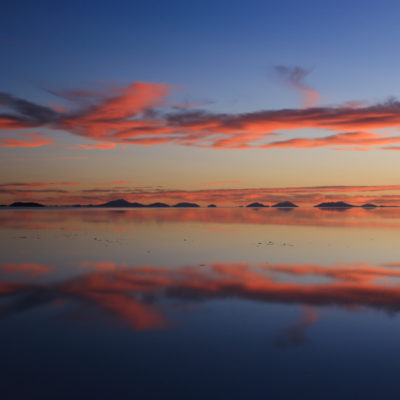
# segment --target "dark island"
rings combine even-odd
[[[294,208],[298,207],[297,205],[289,201],[283,201],[285,202],[280,202],[273,205],[272,206],[272,207],[279,208]]]
[[[215,208],[218,207],[214,204],[210,204],[206,207],[211,208]]]
[[[137,207],[135,208],[141,207],[145,207],[143,204],[135,202],[136,203],[131,203],[123,199],[117,199],[119,200],[115,200],[96,206],[99,207],[108,207],[112,208],[123,207]]]
[[[152,203],[148,205],[136,202],[129,202],[124,199],[117,199],[119,200],[114,200],[103,204],[97,205],[94,207],[107,208],[167,208],[172,207],[166,203],[158,202]],[[173,206],[174,207],[182,208],[191,207],[200,207],[198,204],[185,202],[181,202]]]
[[[251,208],[255,208],[270,207],[267,205],[265,205],[261,203],[255,202],[247,205],[245,206]]]
[[[173,206],[173,207],[178,208],[186,208],[201,207],[198,204],[194,203],[184,202],[180,202],[182,203],[179,203]]]
[[[367,204],[363,204],[361,207],[366,209],[370,209],[377,208],[378,206],[374,204],[370,203],[365,203]]]
[[[30,208],[45,207],[45,206],[39,203],[31,202],[15,202],[11,204],[10,203],[9,207],[21,207]]]
[[[314,206],[314,207],[318,208],[331,209],[344,209],[353,208],[354,206],[350,204],[340,201],[336,202],[324,202]]]
[[[164,208],[171,207],[168,204],[159,202],[155,202],[157,203],[153,203],[145,207],[156,208]]]

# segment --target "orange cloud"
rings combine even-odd
[[[294,69],[285,72],[292,84],[305,94],[307,109],[296,109],[266,110],[233,114],[214,113],[203,110],[175,109],[165,100],[173,86],[162,84],[136,82],[123,89],[113,90],[108,93],[98,93],[76,92],[79,94],[63,94],[71,101],[76,103],[75,111],[59,111],[2,93],[2,102],[13,111],[5,116],[0,116],[0,129],[15,129],[44,127],[48,129],[68,131],[72,134],[98,141],[103,148],[117,144],[155,145],[167,143],[219,149],[272,148],[288,147],[310,149],[325,146],[354,150],[379,149],[395,149],[390,145],[399,143],[400,136],[391,136],[371,131],[387,128],[399,129],[400,125],[400,102],[394,101],[372,105],[350,103],[337,107],[309,107],[317,99],[317,93],[302,82],[307,73],[301,70]],[[314,129],[335,132],[332,135],[314,139],[306,138],[292,138],[288,140],[276,140],[277,132],[295,131],[301,129]],[[5,144],[10,146],[21,145],[23,141],[6,140]],[[31,142],[30,146],[39,145],[39,139]]]
[[[0,117],[0,129],[4,129],[8,130],[15,129],[32,128],[39,125],[40,124],[35,124],[27,122],[24,121],[17,118],[4,117]]]
[[[113,93],[111,97],[100,98],[98,102],[90,107],[79,115],[67,116],[61,118],[60,123],[65,129],[80,135],[97,139],[102,138],[106,140],[112,130],[117,130],[113,137],[127,135],[130,137],[134,136],[133,131],[142,129],[144,127],[151,127],[155,121],[147,120],[131,120],[131,118],[153,107],[163,104],[164,99],[170,89],[170,85],[136,82],[123,89]],[[128,134],[132,131],[132,135]]]
[[[19,147],[32,148],[44,146],[49,145],[54,143],[53,140],[49,139],[41,138],[35,138],[32,140],[15,139],[11,138],[3,138],[1,141],[1,147]]]
[[[79,265],[83,268],[86,268],[93,269],[101,271],[111,271],[116,269],[117,268],[115,263],[113,262],[107,262],[105,261],[92,263],[87,261],[84,262]]]
[[[400,136],[381,137],[383,136],[381,135],[369,132],[347,132],[345,133],[337,134],[319,138],[299,138],[281,141],[275,141],[260,147],[265,148],[281,148],[285,147],[290,148],[311,148],[331,146],[349,146],[354,150],[365,150],[369,147],[383,145],[400,143]],[[348,147],[340,147],[339,149],[343,150],[348,149]]]

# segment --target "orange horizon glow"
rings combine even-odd
[[[92,181],[104,173],[105,164],[111,166],[120,154],[141,145],[156,147],[159,157],[147,161],[146,157],[131,160],[136,172],[142,170],[141,165],[146,165],[142,186],[147,186],[146,180],[156,164],[160,170],[164,167],[162,156],[164,148],[196,149],[206,155],[221,149],[243,150],[244,162],[246,148],[269,154],[290,149],[301,152],[308,151],[317,152],[323,149],[360,153],[368,150],[395,151],[400,148],[400,103],[395,100],[373,104],[348,102],[339,106],[314,106],[319,97],[317,91],[305,84],[306,70],[281,66],[277,69],[286,83],[304,95],[305,108],[270,109],[250,112],[218,113],[199,108],[201,103],[179,108],[170,99],[176,86],[164,83],[138,82],[101,91],[70,90],[51,93],[70,103],[71,107],[49,107],[2,93],[2,104],[9,109],[8,113],[0,115],[0,128],[5,134],[12,129],[15,137],[1,137],[0,142],[3,152],[22,151],[30,152],[32,172],[42,164],[42,159],[34,157],[35,152],[41,152],[45,146],[51,146],[55,154],[53,165],[62,164],[60,153],[79,151],[87,152],[89,160],[95,160],[98,167],[92,171]],[[278,188],[266,195],[257,188],[250,190],[242,188],[240,193],[228,188],[226,192],[208,192],[167,189],[177,187],[175,178],[188,163],[194,174],[199,170],[187,160],[178,166],[168,180],[161,174],[160,183],[167,188],[161,191],[102,191],[90,184],[80,192],[67,191],[34,193],[14,188],[4,188],[0,193],[1,202],[23,201],[30,197],[36,201],[42,201],[50,205],[61,204],[96,204],[122,197],[129,201],[154,201],[169,202],[190,201],[206,203],[218,202],[225,206],[241,204],[253,201],[271,203],[289,200],[300,204],[310,205],[316,202],[333,200],[333,196],[320,196],[318,191],[312,196],[300,192],[293,196],[280,196],[283,192]],[[219,177],[213,176],[226,155],[214,156],[214,163],[204,165],[205,175],[195,179],[193,183],[206,186],[218,186],[234,185],[248,181],[251,170],[242,171],[238,163],[229,175]],[[382,205],[400,205],[399,193],[393,193],[397,196],[389,199],[385,196],[365,196],[365,201],[375,201]],[[129,181],[129,175],[121,174],[119,169],[115,169],[109,181]],[[293,170],[292,182],[298,181],[296,160],[287,159]],[[352,197],[346,196],[346,201],[364,202],[362,194]],[[75,143],[60,142],[61,135],[68,135]],[[101,163],[98,151],[105,154],[106,163]],[[64,180],[75,180],[76,172]],[[60,167],[57,180],[63,180],[60,174],[64,169]],[[26,108],[18,108],[20,104],[29,104]],[[17,163],[16,159],[10,159],[7,163]],[[332,175],[325,182],[332,182]],[[172,157],[166,165],[174,162]],[[25,161],[23,156],[18,160]],[[10,179],[15,180],[12,173]]]
[[[92,204],[96,205],[123,198],[128,201],[146,204],[157,202],[163,202],[173,205],[180,202],[194,202],[204,206],[212,203],[221,206],[231,206],[246,205],[253,202],[259,202],[267,205],[271,205],[284,201],[291,201],[300,206],[313,206],[322,202],[343,201],[358,206],[368,203],[374,203],[379,206],[400,206],[400,185],[345,186],[327,186],[256,188],[225,188],[189,190],[171,190],[165,189],[145,190],[125,185],[133,185],[136,181],[116,181],[101,183],[103,187],[87,188],[83,183],[75,182],[13,182],[0,184],[0,203],[9,204],[15,201],[35,201],[50,205]],[[206,186],[222,186],[236,182],[234,181],[216,181],[204,184]],[[72,185],[75,189],[69,189]]]
[[[385,173],[385,181],[397,182],[395,170],[391,169],[387,178],[385,170],[375,174],[374,168],[377,158],[371,150],[380,150],[379,160],[400,148],[400,103],[394,100],[373,104],[348,102],[339,106],[315,106],[319,93],[304,82],[309,72],[298,67],[294,68],[279,66],[278,70],[284,81],[302,94],[306,107],[230,113],[218,113],[199,108],[207,103],[193,103],[181,108],[169,99],[176,87],[165,83],[138,82],[101,91],[73,90],[51,93],[70,103],[71,107],[49,107],[2,93],[2,103],[10,112],[0,115],[0,129],[5,133],[12,129],[16,137],[0,137],[0,143],[6,156],[5,167],[17,165],[18,174],[12,170],[10,177],[17,185],[0,184],[0,204],[9,204],[16,201],[37,201],[48,205],[99,204],[120,198],[143,203],[162,202],[173,204],[184,201],[225,206],[245,205],[255,201],[269,205],[284,201],[291,201],[299,205],[314,205],[321,202],[341,200],[359,205],[370,201],[379,205],[400,205],[400,192],[397,185],[341,186],[279,187],[281,162],[286,176],[290,173],[284,184],[312,182],[339,182],[346,169],[336,171],[334,161],[328,161],[329,172],[323,180],[314,165],[304,168],[308,162],[303,152],[316,152],[317,159],[321,158],[318,152],[325,150],[350,151],[356,162],[358,174],[352,182],[377,182]],[[80,164],[79,157],[64,155],[71,151],[83,151],[89,156],[81,158],[87,181],[95,182],[106,173],[108,181],[103,188],[97,183],[84,183],[78,190],[67,190],[63,187],[39,190],[27,190],[29,182],[17,184],[29,171],[29,176],[51,176],[54,167],[54,181],[75,180],[81,169],[61,160],[77,160],[76,165]],[[265,160],[269,168],[253,174],[251,167],[240,167],[246,163],[246,149],[268,154]],[[197,152],[197,161],[204,160],[203,156],[213,152],[213,162],[197,164],[183,155],[187,148]],[[219,149],[240,149],[241,164],[225,155],[215,155]],[[136,144],[157,148],[156,152],[143,155],[138,150],[130,160],[128,149],[134,149]],[[35,157],[35,153],[43,152],[43,146],[50,146],[55,155],[53,159],[45,161],[46,156]],[[297,151],[301,154],[288,158],[276,154],[285,149]],[[111,187],[113,182],[138,182],[136,187]],[[195,177],[192,181],[182,177],[187,166]],[[160,173],[159,183],[148,184],[165,166],[167,174]],[[183,151],[181,161],[176,161],[174,154],[178,147]],[[61,136],[66,134],[76,143],[60,142]],[[13,157],[14,152],[29,152],[29,157]],[[222,174],[226,157],[232,167]],[[122,166],[113,167],[120,157],[125,160]],[[210,186],[209,190],[195,190],[196,186]],[[366,161],[360,161],[359,152],[365,152]],[[24,169],[19,164],[29,162],[29,169]],[[229,188],[241,184],[255,187]],[[353,160],[347,157],[346,161],[350,167]],[[262,187],[264,182],[271,183],[271,187]],[[275,162],[267,162],[271,153]],[[63,171],[72,171],[64,178]],[[24,108],[18,108],[20,104],[29,104]],[[164,161],[164,148],[167,155]]]

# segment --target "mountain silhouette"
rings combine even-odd
[[[14,202],[8,207],[45,207],[45,206],[39,203],[31,202]]]
[[[147,207],[156,208],[165,208],[170,207],[169,205],[164,203],[158,202],[145,206]]]
[[[283,201],[285,202],[280,202],[273,205],[272,206],[272,207],[279,208],[293,208],[298,207],[297,205],[289,201]]]
[[[336,209],[338,208],[343,209],[355,207],[353,205],[340,201],[336,202],[324,202],[314,206],[314,207],[321,208],[331,208]]]
[[[360,207],[364,208],[368,208],[370,209],[379,207],[376,205],[371,203],[367,203],[365,204],[364,204]]]
[[[131,203],[123,199],[117,199],[119,200],[114,200],[100,205],[97,207],[110,207],[114,208],[123,207],[144,207],[144,205],[140,203],[134,202],[135,203]]]
[[[218,207],[214,204],[210,204],[206,207],[211,208],[215,208]]]
[[[270,206],[266,205],[256,202],[246,205],[246,207],[255,208],[268,207]]]
[[[182,203],[179,203],[173,206],[174,207],[179,208],[196,207],[200,207],[198,204],[194,203],[184,202],[180,202]]]

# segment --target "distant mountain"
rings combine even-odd
[[[276,204],[272,205],[272,207],[279,208],[293,208],[298,207],[297,205],[289,201],[283,201],[285,202],[280,202]]]
[[[342,209],[355,207],[353,205],[340,201],[336,202],[324,202],[319,204],[313,207],[322,208],[338,208]]]
[[[371,209],[373,208],[377,208],[378,206],[374,204],[370,203],[365,203],[367,204],[364,204],[360,207],[365,208]]]
[[[36,207],[45,207],[45,206],[39,203],[31,202],[14,202],[8,207],[27,207],[31,208]]]
[[[270,206],[266,205],[256,202],[246,205],[246,207],[257,208],[265,207],[269,207]]]
[[[146,206],[146,207],[157,208],[162,208],[171,207],[167,204],[159,202],[157,202]]]
[[[198,204],[185,202],[180,202],[182,203],[179,203],[173,206],[173,207],[180,208],[197,207],[201,207]]]
[[[211,208],[215,208],[218,207],[214,204],[210,204],[206,207]]]
[[[97,207],[108,207],[112,208],[125,207],[131,207],[129,208],[136,207],[144,207],[144,205],[140,203],[134,202],[135,203],[131,203],[123,199],[117,199],[119,200],[114,200],[100,205]]]

